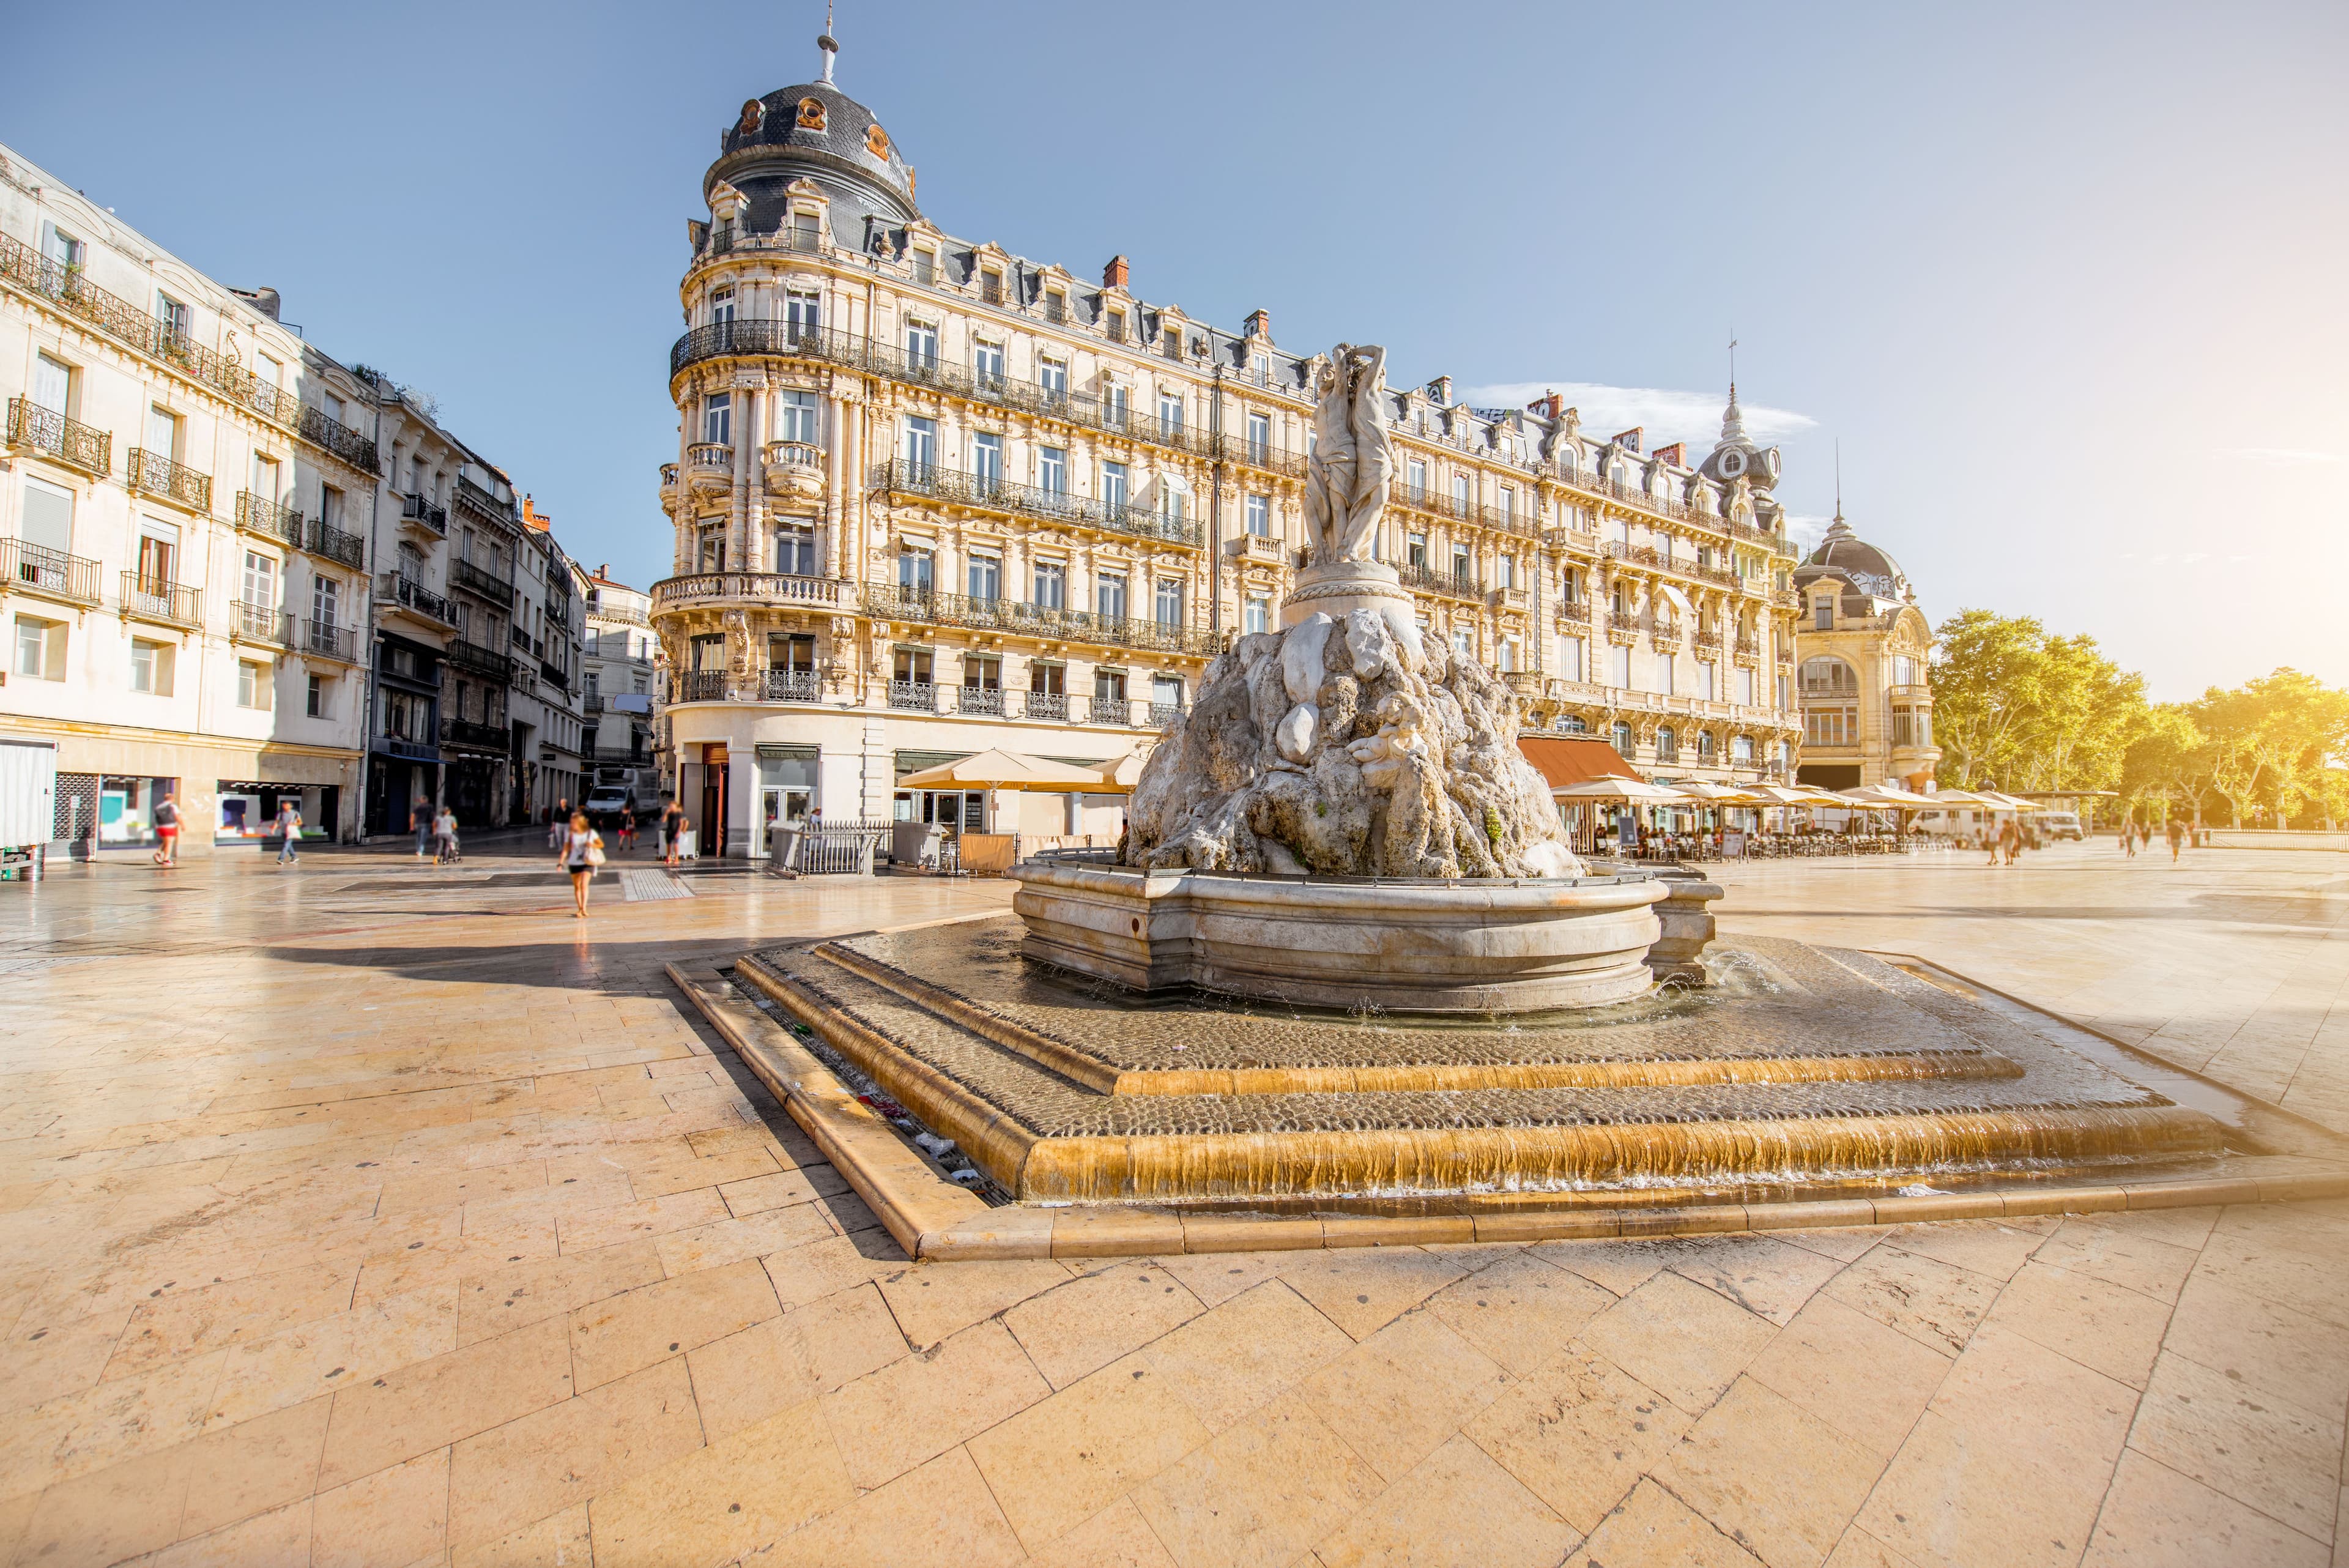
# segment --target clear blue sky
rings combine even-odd
[[[1263,306],[1286,347],[1384,340],[1399,381],[1450,373],[1462,389],[1568,389],[1590,417],[1710,440],[1733,330],[1746,403],[1771,410],[1788,458],[1782,494],[1813,534],[1833,508],[1833,443],[1840,439],[1847,516],[1905,564],[1932,618],[1979,605],[2091,633],[2167,698],[2291,664],[2349,682],[2349,5],[1634,6],[1194,4],[1179,9],[1038,1],[1015,7],[849,2],[839,16],[840,86],[872,107],[918,171],[926,212],[943,227],[1093,276],[1112,253],[1131,254],[1136,292],[1229,327]],[[448,423],[535,495],[574,552],[640,583],[662,573],[669,547],[655,486],[677,423],[663,378],[699,178],[741,100],[813,75],[822,5],[242,6],[233,19],[135,2],[109,9],[101,34],[74,7],[26,9],[10,19],[11,85],[0,99],[0,138],[225,283],[276,286],[315,343],[435,393]]]

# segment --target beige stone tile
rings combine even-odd
[[[1121,1499],[1028,1560],[1032,1568],[1178,1568],[1129,1496]]]
[[[2009,1280],[2047,1239],[2043,1232],[1994,1220],[1962,1220],[1899,1226],[1885,1237],[1900,1251],[1934,1259],[1999,1282]]]
[[[1166,1378],[1155,1374],[1143,1357],[1128,1355],[970,1439],[966,1448],[1023,1544],[1032,1552],[1050,1544],[1208,1440],[1210,1435]]]
[[[174,1292],[135,1308],[105,1373],[109,1378],[123,1376],[156,1363],[263,1336],[279,1329],[328,1316],[349,1309],[357,1272],[357,1263],[316,1265]]]
[[[1684,1249],[1674,1241],[1562,1241],[1540,1242],[1527,1249],[1534,1254],[1599,1285],[1619,1298],[1631,1293],[1683,1253]]]
[[[1815,1297],[1748,1366],[1746,1374],[1883,1459],[1893,1454],[1936,1393],[1953,1363],[1953,1357],[1827,1296]]]
[[[715,1187],[705,1187],[667,1196],[576,1212],[564,1211],[557,1218],[558,1232],[564,1253],[577,1252],[637,1241],[725,1220],[730,1215]]]
[[[320,1474],[321,1487],[337,1486],[569,1398],[572,1391],[568,1323],[550,1319],[414,1366],[388,1373],[336,1393]]]
[[[1134,1493],[1135,1505],[1180,1568],[1248,1568],[1266,1563],[1288,1563],[1383,1490],[1375,1470],[1299,1399],[1286,1396],[1240,1421]]]
[[[1397,1320],[1299,1383],[1293,1397],[1304,1401],[1389,1483],[1397,1480],[1502,1394],[1509,1376],[1432,1314],[1412,1313]]]
[[[1884,1459],[1749,1376],[1740,1379],[1655,1470],[1655,1478],[1716,1528],[1775,1568],[1816,1568],[1834,1548],[1884,1466]]]
[[[935,1345],[966,1327],[997,1316],[1019,1303],[1069,1282],[1072,1273],[1065,1264],[1045,1258],[918,1265],[878,1280],[880,1289],[909,1341],[918,1346]]]
[[[88,1389],[99,1381],[133,1312],[127,1304],[87,1315],[70,1316],[42,1313],[21,1318],[0,1350],[0,1411],[13,1410]]]
[[[831,1390],[904,1356],[909,1349],[876,1290],[869,1284],[838,1293],[697,1348],[688,1357],[705,1434],[712,1439]]]
[[[1709,1407],[1772,1338],[1776,1331],[1769,1322],[1678,1274],[1665,1271],[1590,1321],[1580,1339],[1648,1387],[1657,1389],[1692,1416]]]
[[[823,1217],[833,1228],[843,1235],[880,1230],[883,1221],[853,1189],[815,1199],[810,1207]]]
[[[201,1534],[309,1495],[316,1488],[331,1401],[323,1397],[208,1434],[188,1446],[183,1461],[188,1472],[187,1501],[178,1526],[181,1536]]]
[[[2258,1211],[2230,1209],[2222,1215],[2199,1256],[2196,1275],[2339,1326],[2349,1329],[2349,1260],[2294,1244],[2311,1239],[2261,1218],[2243,1218]]]
[[[2177,1355],[2165,1355],[2157,1362],[2128,1445],[2170,1469],[2259,1511],[2316,1540],[2332,1540],[2342,1476],[2344,1433],[2339,1410],[2322,1416],[2242,1386],[2224,1375]]]
[[[1699,1245],[1671,1265],[1672,1271],[1775,1324],[1784,1325],[1841,1269],[1837,1262],[1768,1235],[1723,1235]]]
[[[150,1454],[62,1481],[40,1493],[23,1529],[16,1563],[30,1564],[106,1564],[168,1545],[177,1539],[190,1474],[184,1449],[169,1453]]]
[[[1613,1304],[1615,1298],[1599,1285],[1518,1250],[1454,1282],[1430,1298],[1427,1308],[1468,1343],[1513,1375],[1526,1376],[1558,1355],[1593,1316]]]
[[[1888,1233],[1886,1230],[1862,1224],[1831,1228],[1774,1230],[1771,1233],[1775,1238],[1847,1263],[1854,1262],[1884,1240]]]
[[[768,1544],[808,1521],[851,1503],[856,1497],[812,1400],[740,1429],[594,1498],[589,1507],[596,1568],[682,1568],[699,1563],[714,1568]]]
[[[2039,1261],[2126,1288],[2165,1303],[2173,1303],[2196,1262],[2197,1253],[2119,1227],[2069,1220],[2041,1244],[2035,1255]]]
[[[1319,1544],[1315,1555],[1325,1568],[1543,1568],[1559,1563],[1581,1539],[1577,1532],[1465,1437],[1456,1435]]]
[[[1161,1257],[1154,1261],[1189,1290],[1205,1305],[1212,1309],[1255,1288],[1264,1281],[1280,1277],[1285,1258],[1284,1253],[1268,1251],[1206,1253]]]
[[[721,1185],[720,1192],[730,1212],[739,1219],[777,1209],[798,1205],[848,1189],[845,1180],[828,1164],[803,1168],[785,1168],[768,1174]]]
[[[450,1538],[452,1547],[497,1539],[522,1526],[606,1490],[700,1446],[702,1440],[685,1362],[678,1356],[457,1443],[450,1460]]]
[[[1643,1480],[1585,1542],[1577,1555],[1606,1568],[1754,1568],[1751,1555],[1652,1480]]]
[[[781,1303],[787,1307],[802,1304],[848,1288],[886,1278],[912,1266],[909,1258],[885,1232],[864,1232],[853,1237],[836,1237],[769,1255],[762,1260]]]
[[[199,1436],[226,1363],[226,1349],[160,1364],[140,1375],[100,1382],[98,1386],[19,1411],[0,1426],[0,1491],[12,1495],[177,1446]]]
[[[2249,1387],[2318,1413],[2341,1410],[2349,1401],[2349,1331],[2210,1280],[2198,1272],[2186,1285],[2171,1315],[2163,1349],[2222,1373]]]
[[[1222,1430],[1353,1346],[1353,1341],[1278,1279],[1271,1279],[1226,1302],[1145,1347],[1140,1354],[1172,1386],[1212,1432]]]
[[[1050,1395],[1050,1389],[1002,1324],[986,1321],[827,1395],[825,1414],[852,1480],[863,1490],[875,1489]]]
[[[477,1343],[662,1279],[665,1272],[654,1241],[643,1240],[501,1269],[464,1281],[460,1294],[458,1339],[460,1345]]]
[[[658,1236],[655,1245],[670,1277],[760,1258],[831,1237],[835,1233],[812,1204],[771,1210],[748,1218],[725,1220],[716,1223]]]
[[[2082,1568],[2199,1568],[2215,1563],[2261,1564],[2264,1568],[2324,1568],[2333,1556],[2322,1543],[2131,1449],[2122,1455]]]
[[[2079,1223],[2106,1225],[2127,1233],[2139,1235],[2197,1252],[2207,1241],[2223,1210],[2216,1206],[2209,1208],[2142,1210],[2075,1217]]]
[[[2137,1405],[2137,1391],[2000,1325],[1985,1325],[1943,1382],[1930,1408],[1973,1435],[2018,1455],[2033,1454],[2055,1469],[2068,1469],[2087,1459],[2107,1465],[2117,1458]]]
[[[1920,1568],[1977,1568],[1983,1564],[2030,1568],[2078,1563],[2111,1473],[2111,1460],[2087,1457],[2047,1459],[2042,1450],[2025,1451],[1972,1434],[1930,1410],[1920,1419],[1857,1516],[1855,1524]]]
[[[1466,1435],[1578,1531],[1594,1531],[1609,1510],[1678,1441],[1692,1419],[1661,1394],[1643,1386],[1602,1356],[1578,1342],[1567,1353],[1508,1391],[1463,1428]]]
[[[569,1320],[574,1386],[582,1391],[634,1373],[657,1362],[781,1314],[781,1310],[763,1269],[754,1258],[722,1268],[706,1270],[637,1288],[576,1310]]]
[[[1161,1268],[1145,1262],[1108,1266],[1069,1281],[1009,1309],[1002,1319],[1053,1387],[1065,1389],[1097,1369],[1179,1327],[1203,1311],[1196,1299]]]
[[[457,1349],[458,1287],[454,1282],[363,1304],[351,1311],[229,1348],[207,1427],[232,1424],[372,1379],[376,1376]]]
[[[1991,1312],[1989,1322],[2018,1333],[2120,1382],[2142,1389],[2161,1345],[2171,1311],[2163,1302],[2103,1281],[2033,1261],[2007,1284]]]
[[[1405,1312],[1466,1273],[1466,1266],[1454,1257],[1417,1249],[1349,1248],[1286,1253],[1280,1275],[1305,1299],[1359,1342],[1369,1338]]]
[[[631,1186],[638,1199],[660,1198],[681,1192],[719,1186],[775,1173],[780,1167],[772,1153],[765,1147],[750,1147],[724,1149],[707,1155],[697,1156],[688,1151],[683,1158],[666,1159],[629,1170]]]
[[[1917,1568],[1911,1560],[1893,1551],[1855,1525],[1847,1529],[1824,1568]]]
[[[310,1562],[312,1511],[306,1500],[271,1510],[208,1533],[186,1539],[171,1547],[137,1560],[137,1568],[254,1568],[258,1565],[299,1564]]]
[[[444,1448],[316,1495],[311,1523],[311,1568],[367,1568],[379,1563],[408,1563],[436,1556],[445,1550],[449,1491],[450,1451]]]
[[[1009,1568],[1024,1561],[1020,1545],[966,1451],[958,1447],[745,1559],[746,1568],[898,1568],[908,1563],[953,1563],[957,1568]]]
[[[458,1548],[450,1553],[450,1568],[589,1568],[592,1552],[587,1503],[574,1505],[492,1541]]]
[[[1988,1311],[1999,1287],[1992,1282],[1968,1270],[1881,1244],[1850,1265],[1824,1289],[1825,1293],[1932,1347],[1954,1353],[1962,1349]]]

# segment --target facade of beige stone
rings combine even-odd
[[[1836,790],[1886,784],[1920,792],[1930,788],[1940,754],[1932,732],[1932,697],[1927,671],[1935,639],[1907,575],[1888,554],[1858,538],[1844,521],[1839,511],[1821,545],[1791,575],[1803,607],[1796,639],[1798,697],[1805,731],[1799,772],[1800,781]]]
[[[745,103],[703,182],[709,220],[693,222],[671,372],[679,446],[659,491],[675,535],[671,574],[650,589],[664,670],[661,734],[671,778],[726,853],[762,855],[769,821],[813,806],[828,818],[910,816],[1044,835],[1115,833],[1115,797],[904,791],[898,778],[981,749],[1105,763],[1145,751],[1232,636],[1278,625],[1280,601],[1300,561],[1302,493],[1316,359],[1281,348],[1263,311],[1231,333],[1136,294],[1123,256],[1094,280],[940,232],[919,213],[913,172],[872,114],[824,80]],[[1471,410],[1441,380],[1391,394],[1398,466],[1378,556],[1400,566],[1426,630],[1503,672],[1523,695],[1527,728],[1606,736],[1654,776],[1757,779],[1790,771],[1794,741],[1788,547],[1774,489],[1778,455],[1746,440],[1733,393],[1720,443],[1695,463],[1681,447],[1644,451],[1639,431],[1600,437],[1552,398],[1526,410]]]

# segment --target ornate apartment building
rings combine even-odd
[[[914,171],[874,114],[833,88],[826,78],[744,103],[703,180],[709,220],[693,222],[670,379],[680,442],[659,489],[674,530],[673,575],[652,586],[649,615],[665,666],[663,740],[706,846],[761,855],[768,823],[812,805],[832,817],[902,815],[974,826],[981,796],[900,789],[907,774],[985,749],[1107,765],[1147,749],[1215,653],[1237,633],[1273,627],[1299,560],[1314,358],[1283,350],[1261,310],[1231,333],[1135,295],[1123,256],[1092,280],[939,230],[918,209]],[[1753,778],[1788,771],[1795,742],[1789,548],[1776,502],[1777,453],[1746,440],[1733,391],[1720,444],[1694,463],[1681,446],[1645,451],[1639,430],[1600,437],[1553,397],[1524,410],[1465,408],[1441,379],[1392,396],[1399,463],[1379,551],[1414,593],[1424,630],[1504,673],[1522,695],[1527,727],[1599,734],[1661,777]],[[1000,827],[1058,834],[1081,820],[1081,800],[1026,795]]]
[[[1930,787],[1940,754],[1932,734],[1932,698],[1927,670],[1935,639],[1908,576],[1887,553],[1857,537],[1844,521],[1839,503],[1836,517],[1821,544],[1791,576],[1803,609],[1797,636],[1799,699],[1805,731],[1799,780],[1837,790],[1887,783],[1920,792]]]
[[[0,687],[0,732],[58,746],[57,840],[78,846],[151,843],[159,799],[176,794],[190,852],[263,836],[282,799],[293,799],[312,831],[355,831],[364,772],[371,519],[378,460],[369,386],[279,322],[274,290],[233,290],[210,279],[53,176],[0,148],[0,617],[9,644]]]
[[[658,676],[646,592],[610,578],[608,566],[600,566],[584,579],[587,633],[585,647],[586,732],[584,748],[591,776],[585,780],[583,788],[623,788],[632,793],[639,811],[657,806],[662,784],[653,732]]]

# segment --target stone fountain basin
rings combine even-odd
[[[1486,1014],[1605,1005],[1642,994],[1652,981],[1645,959],[1662,929],[1654,909],[1671,889],[1645,872],[1559,879],[1434,880],[1261,876],[1030,862],[1014,868],[1020,886],[1013,905],[1027,931],[1020,950],[1027,957],[1147,994],[1194,988],[1299,1005],[1356,1011]]]

